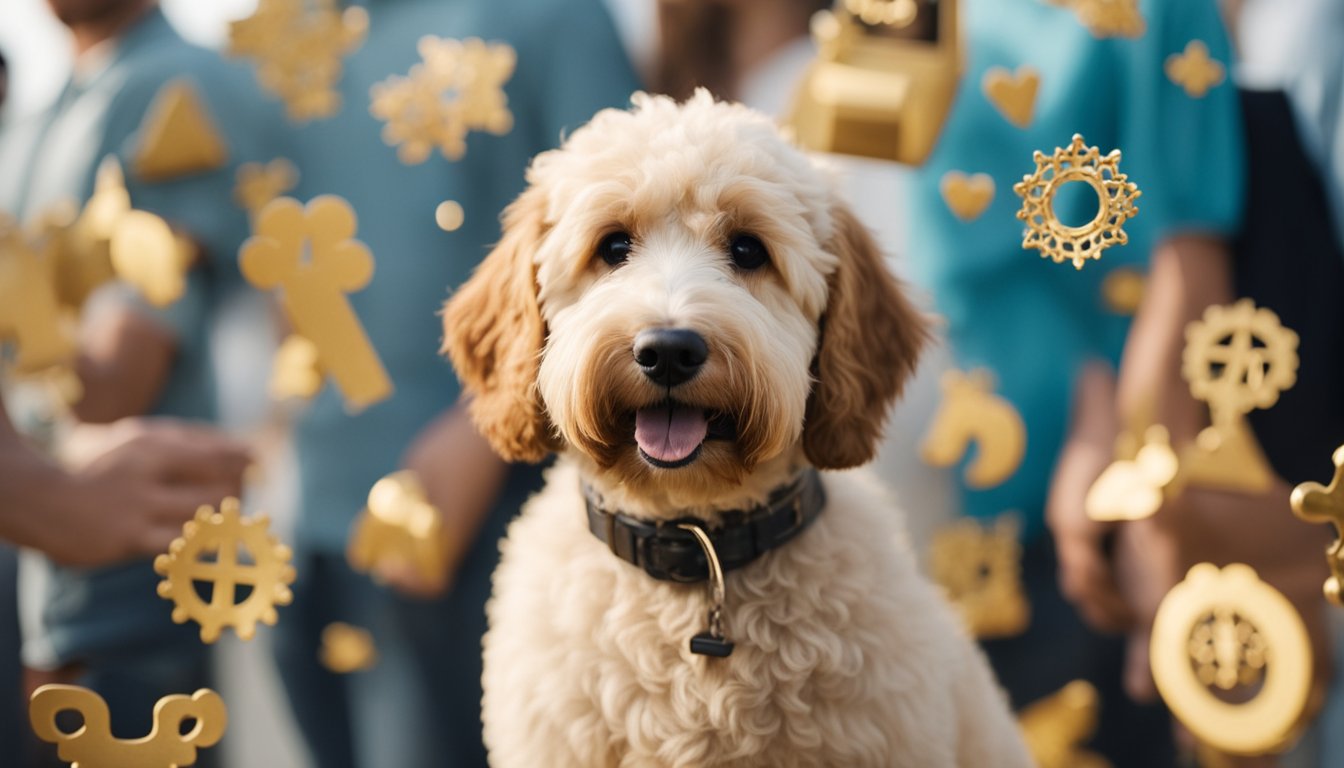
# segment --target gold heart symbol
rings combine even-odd
[[[969,177],[960,171],[953,170],[946,173],[942,178],[940,185],[941,193],[948,207],[956,216],[964,221],[974,220],[982,214],[994,197],[995,185],[991,176],[980,172]]]
[[[1027,128],[1032,123],[1036,98],[1040,77],[1036,70],[1028,66],[1021,66],[1014,74],[1001,67],[992,67],[985,72],[982,82],[982,89],[988,99],[1009,122],[1021,128]]]

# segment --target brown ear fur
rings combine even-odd
[[[529,189],[505,210],[503,239],[448,302],[443,313],[444,331],[443,352],[450,357],[470,399],[469,409],[476,427],[502,457],[511,461],[539,461],[557,447],[536,384],[546,329],[538,305],[533,256],[543,234],[544,198]]]
[[[828,249],[839,257],[839,265],[830,279],[828,304],[823,320],[816,369],[817,382],[808,401],[803,439],[805,452],[811,464],[824,469],[842,469],[867,463],[875,455],[889,408],[915,367],[919,351],[928,338],[927,320],[909,302],[898,280],[891,274],[873,238],[860,221],[843,205],[832,210],[836,231]]]

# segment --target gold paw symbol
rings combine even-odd
[[[992,374],[980,368],[969,373],[948,370],[942,381],[943,397],[921,446],[921,456],[927,464],[942,467],[952,466],[963,456],[973,440],[978,445],[978,455],[966,470],[966,481],[973,488],[989,488],[999,485],[1010,477],[1021,463],[1026,447],[1025,425],[1015,408],[1005,399],[993,393]]]
[[[1028,128],[1033,120],[1035,103],[1041,77],[1033,67],[1021,66],[1013,74],[1001,67],[991,67],[985,73],[982,80],[982,89],[986,97],[997,110],[1011,123],[1020,128]]]
[[[1138,0],[1048,0],[1054,4],[1071,8],[1083,25],[1097,38],[1121,37],[1130,38],[1139,38],[1146,32],[1146,23],[1138,7]]]
[[[292,198],[278,198],[264,208],[254,224],[255,235],[243,244],[240,254],[241,272],[252,285],[263,290],[278,289],[285,313],[296,334],[308,340],[317,349],[319,369],[330,375],[353,411],[390,397],[393,384],[345,294],[365,287],[373,277],[374,259],[365,245],[354,238],[358,221],[349,203],[333,195],[315,197],[306,207]]]
[[[1121,458],[1107,467],[1090,488],[1084,500],[1084,510],[1091,519],[1101,521],[1132,521],[1150,517],[1158,511],[1164,499],[1164,492],[1177,476],[1179,467],[1177,456],[1171,446],[1168,430],[1160,425],[1152,425],[1145,432],[1143,445],[1132,458]]]
[[[1164,597],[1155,618],[1151,636],[1150,661],[1157,688],[1175,716],[1200,740],[1223,752],[1235,755],[1260,755],[1283,750],[1295,739],[1311,698],[1312,656],[1306,629],[1292,604],[1277,590],[1260,580],[1252,567],[1234,563],[1222,569],[1206,562],[1190,568],[1186,578]]]
[[[1109,762],[1099,755],[1082,749],[1081,745],[1092,739],[1099,721],[1100,698],[1095,688],[1085,680],[1075,680],[1056,692],[1027,706],[1017,718],[1029,750],[1040,768],[1110,768]]]
[[[183,536],[173,541],[167,554],[159,555],[154,562],[154,570],[165,579],[158,585],[158,595],[175,603],[171,618],[178,624],[194,619],[200,626],[202,642],[215,643],[224,627],[231,626],[242,640],[249,640],[254,634],[257,621],[273,626],[278,619],[275,605],[287,605],[293,600],[290,588],[296,574],[290,564],[291,550],[268,533],[269,520],[266,516],[242,517],[238,499],[228,498],[222,502],[218,514],[209,506],[200,507],[193,521],[184,524]],[[212,587],[209,603],[202,599],[193,582],[207,583]],[[248,594],[239,601],[236,596],[239,587],[247,588]]]
[[[959,171],[952,170],[946,173],[941,180],[940,188],[944,201],[952,212],[963,221],[976,220],[993,200],[995,189],[994,181],[988,174],[980,173],[969,176]]]
[[[1222,83],[1225,78],[1225,68],[1221,63],[1210,58],[1208,48],[1202,41],[1195,40],[1188,43],[1183,53],[1171,55],[1166,61],[1165,68],[1166,74],[1172,82],[1182,87],[1191,98],[1201,98],[1212,88]]]
[[[258,80],[262,87],[284,101],[290,118],[299,122],[329,117],[341,108],[341,98],[335,87],[342,75],[342,60],[361,46],[368,29],[367,11],[357,6],[338,11],[335,0],[261,0],[252,16],[230,23],[228,54],[252,58],[256,63]]]
[[[933,580],[943,588],[950,602],[958,609],[971,633],[978,638],[1000,638],[1016,636],[1025,631],[1030,621],[1030,608],[1021,584],[1021,549],[1018,539],[1020,524],[1013,515],[1003,515],[990,527],[970,519],[964,519],[938,532],[930,545],[930,569]]]
[[[125,740],[114,737],[111,732],[110,713],[106,701],[94,691],[71,685],[43,685],[33,692],[29,705],[29,716],[33,730],[40,740],[57,745],[58,758],[77,768],[175,768],[196,763],[198,748],[208,748],[219,742],[227,726],[227,711],[221,696],[208,689],[200,689],[191,695],[175,694],[160,699],[153,709],[153,725],[148,735],[138,739]],[[61,712],[75,712],[82,718],[82,725],[74,731],[63,731],[56,719]],[[181,726],[189,721],[194,724],[184,732]]]
[[[1117,149],[1103,157],[1097,147],[1085,145],[1082,135],[1075,134],[1068,148],[1057,148],[1050,157],[1039,151],[1034,152],[1035,171],[1014,187],[1014,191],[1023,198],[1023,207],[1016,216],[1027,224],[1022,248],[1035,248],[1058,264],[1070,259],[1078,270],[1089,259],[1099,259],[1104,250],[1113,245],[1124,245],[1129,241],[1122,225],[1139,212],[1134,203],[1141,193],[1118,168],[1122,153]],[[1056,216],[1054,205],[1059,189],[1071,183],[1083,183],[1091,187],[1098,199],[1098,209],[1092,221],[1080,226],[1067,226]]]
[[[367,507],[356,522],[347,548],[347,560],[355,571],[377,573],[380,567],[409,567],[415,569],[420,577],[428,583],[440,583],[447,575],[447,555],[441,517],[437,509],[428,501],[422,485],[413,470],[401,470],[380,479],[369,492]]]
[[[377,663],[377,653],[370,634],[366,630],[340,622],[335,622],[322,629],[322,644],[319,654],[322,664],[331,671],[338,674],[347,674],[372,668]]]
[[[251,162],[242,164],[237,170],[234,191],[235,201],[248,212],[251,217],[255,218],[265,206],[285,193],[293,189],[298,183],[298,169],[289,161],[283,158],[278,158],[266,164]]]
[[[1302,483],[1295,488],[1291,497],[1291,506],[1296,516],[1309,523],[1332,523],[1336,529],[1336,540],[1327,548],[1327,560],[1332,574],[1327,580],[1323,590],[1326,597],[1337,606],[1344,606],[1344,597],[1341,593],[1341,585],[1344,581],[1344,531],[1344,445],[1334,452],[1332,459],[1335,466],[1335,473],[1328,487],[1315,482]]]
[[[420,39],[419,49],[423,62],[412,67],[408,76],[392,76],[371,88],[371,114],[384,122],[383,139],[389,146],[398,146],[398,156],[405,164],[418,164],[427,160],[435,147],[447,160],[458,160],[465,154],[468,131],[485,131],[495,135],[507,134],[514,122],[503,88],[513,72],[516,61],[514,49],[505,44],[488,44],[475,37],[461,41],[428,36]]]

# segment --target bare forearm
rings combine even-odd
[[[1163,242],[1155,249],[1144,298],[1127,342],[1120,372],[1118,405],[1124,425],[1132,430],[1154,423],[1166,425],[1175,442],[1185,442],[1193,438],[1206,420],[1204,408],[1191,395],[1181,375],[1186,325],[1200,318],[1209,305],[1230,302],[1233,296],[1230,262],[1226,244],[1219,239],[1201,235],[1179,235]]]
[[[150,319],[129,308],[120,307],[103,312],[96,322],[86,323],[81,340],[81,351],[77,371],[84,388],[84,396],[74,407],[75,415],[82,421],[101,424],[146,413],[152,408],[167,381],[176,351],[176,341],[173,335]]]
[[[1,402],[0,404],[0,490],[0,539],[19,546],[43,548],[51,528],[48,518],[55,511],[59,510],[59,497],[69,491],[69,476],[58,467],[27,444],[14,428]]]

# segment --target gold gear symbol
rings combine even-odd
[[[166,578],[158,584],[158,595],[175,603],[171,619],[179,624],[191,619],[199,623],[202,642],[215,643],[224,627],[231,626],[242,640],[249,640],[254,634],[257,621],[273,626],[277,620],[276,605],[288,605],[293,597],[289,586],[295,578],[295,570],[290,564],[291,550],[268,532],[269,520],[265,515],[242,518],[238,498],[223,499],[218,514],[207,504],[199,508],[194,519],[183,525],[183,536],[173,541],[167,554],[159,555],[154,562],[155,571]],[[206,582],[212,586],[210,599],[207,603],[197,591],[194,582]],[[240,601],[235,601],[238,586],[250,587],[250,592]]]
[[[1221,569],[1207,562],[1192,566],[1184,581],[1172,588],[1163,599],[1155,617],[1150,642],[1150,663],[1156,686],[1174,715],[1200,740],[1225,753],[1244,756],[1259,755],[1284,750],[1299,733],[1312,697],[1312,652],[1305,627],[1292,603],[1272,586],[1260,580],[1251,566],[1235,563]],[[1251,697],[1227,698],[1219,693],[1234,689]]]
[[[1069,259],[1080,270],[1087,259],[1098,259],[1104,249],[1113,245],[1124,245],[1129,240],[1122,225],[1139,212],[1133,203],[1142,194],[1119,168],[1122,153],[1117,149],[1103,157],[1097,147],[1086,145],[1082,136],[1075,133],[1068,148],[1057,148],[1051,156],[1037,150],[1032,156],[1037,168],[1013,188],[1023,199],[1023,206],[1016,216],[1026,224],[1022,248],[1037,248],[1042,255],[1060,263]],[[1072,182],[1081,182],[1092,188],[1098,197],[1098,210],[1092,221],[1080,226],[1069,226],[1060,221],[1054,212],[1054,201],[1059,189]]]
[[[1201,321],[1192,322],[1186,329],[1186,344],[1183,356],[1183,373],[1195,397],[1208,403],[1215,423],[1222,424],[1257,408],[1268,408],[1275,404],[1281,392],[1293,386],[1296,380],[1298,335],[1284,327],[1275,313],[1267,308],[1257,308],[1251,299],[1242,299],[1230,306],[1209,306]]]

